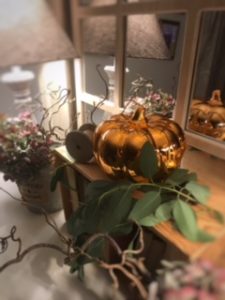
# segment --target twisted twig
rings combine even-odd
[[[40,210],[44,216],[47,224],[53,229],[64,243],[69,243],[69,239],[62,234],[59,229],[54,219],[49,216],[45,210],[45,209],[33,203],[28,202],[24,200],[22,200],[14,196],[6,190],[4,188],[0,187],[0,190],[7,194],[8,195],[14,200],[21,203],[23,205],[28,206],[34,208],[36,208]]]
[[[67,252],[63,250],[63,249],[56,245],[52,244],[43,243],[39,243],[31,246],[26,249],[18,254],[19,250],[18,250],[16,258],[10,260],[5,263],[1,266],[0,267],[0,272],[4,271],[6,268],[13,264],[21,262],[24,257],[30,252],[36,249],[41,248],[48,248],[53,249],[65,255],[67,255]]]
[[[100,70],[100,66],[102,65],[98,64],[96,66],[96,70],[98,74],[102,80],[105,86],[105,95],[101,101],[100,100],[96,106],[95,104],[92,110],[91,109],[90,117],[92,124],[96,125],[95,124],[94,120],[93,118],[94,114],[99,107],[104,103],[107,98],[108,100],[109,94],[109,90],[108,85],[105,79],[102,75]]]
[[[139,248],[132,250],[125,250],[123,251],[115,240],[107,234],[99,233],[93,235],[84,243],[82,247],[76,249],[77,252],[74,254],[73,259],[77,259],[81,255],[82,255],[93,261],[98,262],[99,266],[107,270],[112,279],[114,287],[119,288],[119,282],[117,277],[114,271],[118,270],[126,276],[133,284],[138,290],[140,294],[143,299],[147,299],[148,292],[144,285],[141,281],[141,274],[149,274],[143,263],[144,258],[135,258],[134,256],[139,254],[143,251],[144,247],[143,230],[139,225],[138,228],[138,238]],[[98,239],[107,239],[111,246],[116,250],[117,254],[121,257],[121,261],[118,263],[108,263],[97,257],[93,257],[87,252],[89,247]]]

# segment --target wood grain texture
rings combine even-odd
[[[170,222],[165,222],[160,224],[153,229],[154,232],[171,243],[174,247],[179,249],[186,255],[189,260],[194,260],[200,257],[212,256],[216,262],[218,258],[220,263],[225,263],[225,260],[221,262],[221,257],[225,256],[225,229],[224,225],[220,224],[213,218],[199,208],[196,208],[199,222],[198,223],[200,227],[215,236],[216,238],[215,242],[211,243],[198,243],[192,242],[184,238],[179,232],[175,230]],[[210,187],[211,195],[208,204],[212,208],[216,209],[225,215],[225,161],[218,159],[200,151],[190,149],[185,153],[182,164],[182,167],[186,168],[197,173],[200,182]],[[219,257],[216,253],[220,253]]]

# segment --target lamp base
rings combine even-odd
[[[114,95],[115,83],[115,64],[113,65],[106,65],[104,68],[105,73],[107,74],[108,80],[109,97],[108,101],[109,100],[113,100]],[[127,68],[125,68],[125,72],[128,73],[129,71],[129,69]]]
[[[30,87],[30,81],[32,81],[35,77],[34,73],[30,71],[26,70],[22,70],[20,66],[13,66],[10,72],[4,73],[0,79],[3,83],[7,85],[13,93],[14,99],[14,103],[17,104],[26,104],[32,101]]]

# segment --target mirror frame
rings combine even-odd
[[[181,68],[177,94],[177,103],[175,113],[175,119],[182,127],[184,129],[188,145],[189,145],[215,156],[225,160],[225,144],[207,137],[198,133],[195,133],[186,129],[186,122],[189,112],[189,106],[192,89],[195,67],[196,60],[198,49],[198,43],[200,32],[200,21],[203,11],[225,11],[225,0],[216,0],[212,1],[208,0],[196,0],[192,7],[189,8],[187,13],[186,28],[186,33],[185,33]]]

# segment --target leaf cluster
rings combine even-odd
[[[198,183],[196,174],[184,169],[176,169],[165,179],[160,184],[153,181],[154,176],[158,171],[157,158],[153,147],[150,143],[146,143],[142,149],[141,153],[140,166],[143,176],[150,179],[150,183],[145,183],[98,181],[90,183],[86,191],[86,198],[83,204],[73,214],[68,223],[68,227],[69,231],[74,238],[76,246],[82,247],[88,237],[96,233],[103,233],[114,237],[126,235],[132,232],[135,224],[145,227],[151,227],[166,221],[171,221],[176,229],[185,237],[190,240],[196,242],[209,242],[213,240],[213,236],[198,227],[197,216],[195,209],[196,205],[200,205],[205,210],[211,213],[219,222],[223,223],[223,216],[218,212],[206,206],[207,201],[210,193],[208,187]],[[88,251],[92,257],[104,257],[105,242],[104,238],[99,240],[90,247]],[[91,260],[85,257],[79,256],[79,262],[76,258],[71,267],[72,272],[78,270],[86,263],[91,262]]]

